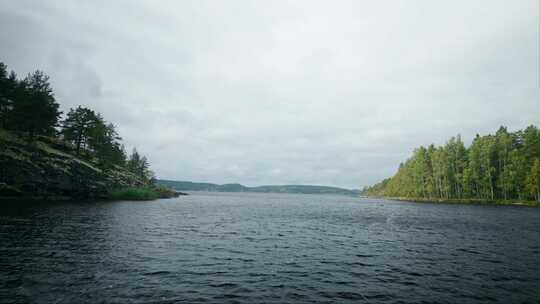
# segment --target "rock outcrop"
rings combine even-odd
[[[119,188],[144,186],[144,181],[137,176],[118,166],[107,169],[100,168],[97,163],[90,160],[85,160],[75,156],[73,147],[57,139],[46,137],[39,137],[30,143],[20,136],[0,129],[0,197],[42,198],[47,199],[96,199],[107,198],[110,190]]]

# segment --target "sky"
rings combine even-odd
[[[47,73],[64,112],[79,105],[93,108],[116,125],[128,150],[135,147],[148,158],[158,178],[253,185],[282,184],[312,184],[359,188],[393,175],[399,166],[419,145],[442,144],[459,133],[467,144],[475,135],[495,132],[502,124],[513,131],[533,124],[540,125],[539,0],[476,0],[460,1],[432,0],[312,1],[204,1],[148,1],[118,0],[64,1],[0,0],[0,59],[21,76],[40,68]]]

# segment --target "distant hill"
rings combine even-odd
[[[244,192],[267,193],[290,193],[313,194],[329,194],[352,195],[359,195],[360,191],[358,190],[351,190],[342,188],[325,186],[305,185],[270,185],[253,187],[249,187],[239,184],[221,184],[223,185],[208,183],[199,183],[187,181],[157,180],[157,184],[180,191],[199,191],[222,192]]]

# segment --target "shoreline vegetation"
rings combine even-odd
[[[142,201],[173,198],[181,196],[189,195],[189,194],[164,188],[138,187],[131,187],[129,188],[121,188],[110,191],[107,196],[94,198],[74,197],[57,195],[39,196],[22,196],[18,195],[10,196],[0,196],[0,201],[62,201],[119,201],[123,200]],[[2,189],[3,185],[0,185],[0,192]]]
[[[536,126],[532,125],[522,130],[510,132],[502,125],[496,133],[483,136],[477,134],[469,147],[465,147],[459,135],[450,139],[444,146],[437,147],[433,144],[428,147],[421,147],[414,150],[412,157],[400,164],[398,171],[393,177],[384,180],[370,187],[365,187],[362,192],[363,196],[424,202],[471,203],[501,205],[517,205],[540,206],[540,131]]]
[[[159,187],[133,187],[120,189],[115,190],[110,193],[110,200],[154,200],[162,198],[169,198],[178,197],[182,195],[187,195],[187,193],[180,192],[172,190],[167,188]]]
[[[424,198],[400,197],[391,197],[371,196],[367,197],[374,198],[380,198],[388,200],[399,201],[422,203],[445,204],[477,205],[494,205],[517,206],[540,207],[540,202],[536,201],[530,201],[508,200],[497,200],[475,199],[458,199]]]
[[[156,177],[150,169],[149,161],[134,148],[128,157],[115,125],[106,121],[101,114],[83,106],[72,108],[64,116],[60,109],[60,104],[56,101],[47,75],[40,71],[31,73],[23,79],[19,79],[13,70],[9,73],[6,65],[0,61],[0,199],[85,200],[100,199],[129,199],[140,200],[175,197],[182,193],[156,185]]]

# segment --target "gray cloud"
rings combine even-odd
[[[157,174],[164,178],[220,182],[241,182],[248,185],[298,183],[324,184],[353,187],[370,184],[392,174],[415,146],[439,143],[460,132],[467,142],[477,133],[493,132],[502,124],[514,129],[540,123],[538,108],[539,97],[538,2],[534,0],[509,1],[336,1],[132,1],[0,1],[0,59],[22,75],[39,67],[51,76],[58,99],[66,110],[79,104],[94,108],[117,125],[128,147],[136,146],[149,157]]]

